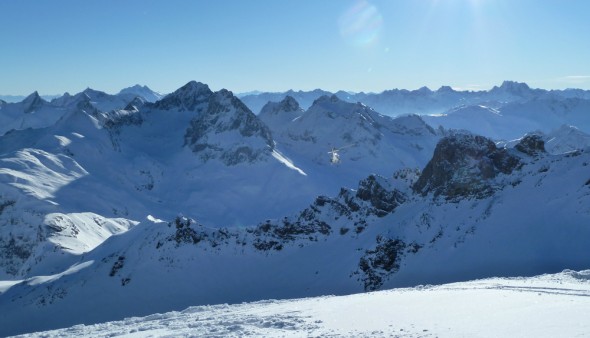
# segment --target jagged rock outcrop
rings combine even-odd
[[[443,195],[448,199],[463,197],[471,197],[482,198],[489,195],[494,191],[491,180],[499,174],[510,174],[520,163],[518,158],[502,148],[497,148],[494,142],[484,137],[466,133],[456,133],[442,139],[437,145],[431,160],[424,169],[420,177],[413,187],[415,191],[424,195],[431,193],[435,196]]]
[[[536,156],[543,153],[546,153],[545,147],[545,143],[542,137],[538,135],[532,134],[534,135],[527,135],[521,139],[519,143],[515,145],[515,149],[530,156]]]
[[[360,258],[359,267],[363,274],[362,280],[365,291],[374,291],[379,289],[387,277],[399,270],[402,257],[405,253],[407,245],[403,240],[390,238],[385,238],[379,235],[376,241],[376,245],[374,249],[366,250],[364,255]],[[410,249],[414,254],[420,248],[416,246],[412,246]]]
[[[368,178],[361,181],[355,196],[361,200],[369,202],[372,208],[371,212],[379,217],[383,217],[393,211],[398,206],[404,202],[407,197],[397,190],[393,189],[385,179],[371,174]]]

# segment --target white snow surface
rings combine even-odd
[[[343,296],[332,296],[287,300],[271,300],[231,305],[225,304],[190,307],[182,311],[127,318],[123,320],[92,325],[78,325],[58,330],[27,334],[20,337],[246,337],[461,337],[585,337],[590,330],[590,270],[578,271],[566,270],[560,273],[524,278],[494,278],[434,286],[427,285]]]

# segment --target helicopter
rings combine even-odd
[[[339,151],[354,146],[354,144],[350,144],[339,148],[332,147],[330,151],[328,151],[328,153],[330,156],[330,163],[333,164],[337,164],[341,162]]]

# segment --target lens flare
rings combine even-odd
[[[372,45],[378,40],[383,23],[383,18],[376,7],[364,0],[359,0],[349,9],[341,15],[338,22],[341,36],[346,41],[358,46],[367,46]]]

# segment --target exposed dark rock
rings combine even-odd
[[[511,173],[520,163],[519,159],[504,149],[497,148],[494,142],[484,137],[470,134],[462,134],[458,133],[444,138],[437,144],[432,158],[424,169],[421,175],[413,187],[415,191],[424,195],[432,192],[434,196],[443,195],[449,199],[472,196],[478,198],[489,196],[493,191],[491,180],[500,173],[507,174]]]
[[[6,208],[7,208],[14,205],[16,202],[13,200],[5,200],[0,202],[0,215],[2,215],[2,214]]]
[[[109,274],[109,276],[113,277],[114,276],[116,275],[118,271],[124,267],[125,259],[125,257],[120,255],[113,265]]]
[[[355,196],[364,201],[368,201],[374,209],[373,211],[376,216],[382,217],[388,214],[405,201],[405,196],[400,192],[394,189],[392,190],[388,190],[383,187],[383,183],[380,183],[375,175],[372,175],[361,181]]]
[[[527,135],[521,139],[519,143],[515,145],[515,149],[530,156],[536,156],[543,153],[546,153],[544,142],[541,136],[532,134],[534,135]]]
[[[400,266],[399,263],[406,247],[405,242],[399,239],[384,238],[378,235],[377,240],[377,246],[372,250],[366,250],[359,262],[359,268],[364,274],[363,282],[365,291],[373,291],[378,289],[383,283],[385,278],[390,274],[398,271]],[[415,246],[412,246],[412,250],[415,251]]]
[[[173,223],[176,228],[175,234],[168,239],[173,240],[178,244],[184,243],[191,244],[197,244],[208,236],[206,233],[198,232],[190,226],[196,222],[191,219],[184,217],[176,217]]]

